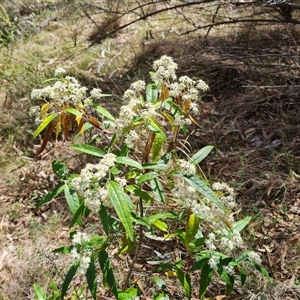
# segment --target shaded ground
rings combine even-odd
[[[172,56],[179,66],[179,74],[202,79],[208,82],[211,88],[210,93],[203,99],[202,114],[199,120],[201,128],[194,128],[187,141],[194,150],[210,144],[215,146],[215,150],[202,166],[208,177],[227,182],[236,188],[243,215],[251,214],[253,218],[245,237],[250,245],[262,255],[265,265],[276,282],[271,286],[264,281],[251,292],[251,282],[245,290],[237,289],[231,299],[300,299],[300,112],[300,95],[298,43],[300,33],[293,27],[278,27],[272,31],[241,31],[238,36],[228,36],[224,39],[210,37],[192,41],[182,39],[173,43],[151,44],[137,60],[132,69],[120,79],[119,77],[108,79],[85,75],[81,78],[82,82],[92,86],[96,82],[106,91],[113,93],[118,100],[133,78],[141,75],[147,77],[148,71],[154,60],[164,54]],[[0,285],[2,284],[3,299],[30,299],[32,295],[26,284],[36,281],[35,274],[38,268],[46,268],[45,277],[58,274],[63,269],[62,262],[51,256],[50,250],[59,246],[68,236],[68,222],[70,218],[61,199],[57,199],[44,209],[36,212],[35,204],[39,198],[55,185],[55,179],[52,175],[51,160],[65,155],[72,167],[76,168],[78,163],[75,153],[68,152],[68,146],[60,143],[52,145],[41,161],[36,162],[24,155],[24,149],[13,149],[23,160],[15,169],[7,169],[1,174],[0,219],[0,239],[5,248],[0,255]],[[148,266],[137,266],[134,274],[146,279],[149,272]],[[26,248],[26,242],[22,244],[23,249],[16,249],[22,240],[35,240],[39,253],[32,245]],[[26,265],[16,264],[18,252],[30,258]],[[221,295],[224,287],[216,283],[210,291],[211,295]],[[53,223],[49,236],[40,236],[44,225]],[[17,278],[20,268],[31,278]],[[181,299],[181,292],[174,288],[173,299]],[[169,286],[177,286],[173,279],[165,278]],[[17,290],[15,295],[8,295],[14,286]],[[126,263],[118,260],[118,264],[126,269]],[[5,145],[1,145],[4,156],[10,154],[4,149]],[[141,286],[146,286],[150,283],[145,279]],[[18,251],[11,254],[12,247]]]

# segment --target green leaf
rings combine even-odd
[[[234,223],[233,226],[233,230],[237,230],[239,232],[243,230],[249,223],[251,220],[251,216],[249,216],[245,218]]]
[[[118,294],[116,281],[113,273],[112,268],[107,252],[104,249],[99,252],[98,257],[99,263],[103,274],[103,278],[104,284],[107,283],[111,290],[111,291],[117,299],[119,299]]]
[[[164,140],[160,135],[156,135],[154,141],[152,148],[152,159],[154,162],[157,161],[160,155]]]
[[[166,287],[166,283],[160,278],[156,276],[152,277],[153,282],[160,288],[161,288],[165,289]]]
[[[250,262],[246,262],[250,265],[251,265],[253,264],[256,270],[257,270],[262,273],[265,277],[270,278],[270,276],[268,272],[262,265],[254,263],[250,264]]]
[[[158,173],[154,172],[148,172],[138,177],[138,184],[145,183],[143,182],[149,181],[157,177],[158,177]]]
[[[201,270],[205,264],[207,264],[209,259],[210,258],[206,257],[201,259],[200,260],[195,262],[190,269],[191,272],[198,270]]]
[[[70,210],[74,216],[80,206],[80,204],[78,196],[75,190],[71,187],[70,187],[66,184],[64,189],[65,197],[69,206]]]
[[[168,213],[160,213],[147,217],[147,221],[148,219],[151,223],[159,219],[167,219],[167,218],[171,219],[175,219],[178,217],[174,214],[170,213],[166,212]]]
[[[215,194],[199,177],[195,175],[180,175],[180,177],[184,178],[190,185],[191,186],[209,200],[211,201],[224,211],[226,211],[226,209],[223,203],[222,202]]]
[[[156,198],[158,200],[162,203],[165,203],[165,197],[164,190],[162,185],[158,179],[155,178],[150,181],[150,183],[151,187]]]
[[[180,282],[184,288],[186,295],[188,299],[191,299],[191,291],[192,291],[191,287],[191,283],[189,274],[184,274],[184,273],[180,268],[176,268],[177,276]]]
[[[82,203],[74,215],[69,225],[69,228],[73,227],[73,226],[76,222],[79,226],[83,227],[82,218],[83,215],[86,208],[84,204],[85,203]]]
[[[89,154],[99,157],[103,157],[105,153],[103,151],[96,147],[90,145],[82,144],[72,144],[74,145],[70,145],[70,149],[71,148],[78,151]]]
[[[64,246],[53,250],[52,252],[54,253],[69,254],[73,248],[73,246]]]
[[[208,156],[208,155],[212,150],[215,147],[213,146],[205,146],[205,147],[201,149],[196,153],[189,159],[189,163],[195,165],[199,163]]]
[[[141,190],[141,188],[139,186],[135,185],[128,185],[127,187],[126,185],[126,190],[135,195],[147,201],[151,201],[152,199],[150,195],[146,192]]]
[[[158,92],[156,84],[148,84],[146,88],[146,98],[147,102],[155,103],[157,100],[158,96]]]
[[[33,287],[35,293],[38,298],[38,300],[47,300],[47,298],[46,294],[43,290],[42,287],[36,284],[34,284]]]
[[[116,158],[116,162],[124,165],[128,165],[134,167],[138,169],[143,169],[143,166],[139,163],[137,161],[125,156],[119,156]]]
[[[133,241],[134,237],[134,233],[133,229],[132,224],[131,210],[133,207],[130,197],[126,194],[121,186],[117,183],[113,181],[110,181],[107,186],[107,188],[108,194],[117,213],[119,217],[121,222],[123,225],[130,240]]]
[[[205,243],[205,239],[207,238],[203,237],[199,237],[201,238],[197,238],[195,241],[195,247],[199,248],[198,249],[204,245]]]
[[[150,169],[158,171],[165,170],[167,170],[171,167],[168,165],[163,163],[159,163],[155,162],[157,163],[148,163],[143,165],[143,169],[146,170],[146,169]]]
[[[132,211],[132,215],[133,221],[137,224],[139,224],[144,226],[148,229],[152,228],[151,227],[151,223],[144,217],[143,218],[138,215],[137,215],[133,212]]]
[[[226,283],[226,294],[228,295],[232,292],[234,285],[234,276],[233,276],[229,274],[222,268],[220,276],[222,280]]]
[[[242,267],[240,274],[241,281],[242,287],[244,285],[246,281],[247,273],[245,267]]]
[[[81,112],[74,108],[69,108],[71,107],[67,108],[66,107],[65,112],[68,112],[80,118],[82,118],[83,114]]]
[[[65,179],[68,172],[67,166],[62,162],[58,160],[54,160],[52,163],[52,167],[54,172],[58,175],[60,179]]]
[[[104,116],[108,119],[112,121],[115,121],[115,119],[105,108],[100,105],[97,105],[93,106],[95,109],[96,110],[103,116]]]
[[[33,135],[33,139],[37,137],[41,132],[42,131],[48,126],[51,121],[57,117],[57,114],[53,113],[53,114],[48,115],[38,127],[35,131]]]
[[[150,117],[149,116],[148,121],[149,121],[147,125],[148,128],[153,132],[160,136],[160,137],[164,142],[167,138],[165,132],[163,128],[154,118]]]
[[[94,300],[96,300],[97,296],[96,297],[97,291],[97,273],[95,265],[94,259],[92,256],[91,259],[89,266],[87,270],[86,275],[88,286],[89,289]]]
[[[63,183],[57,186],[47,194],[39,201],[36,207],[37,209],[41,207],[43,205],[49,202],[56,197],[64,190],[65,186],[65,184]]]
[[[103,227],[103,229],[107,236],[108,235],[109,235],[113,228],[114,223],[116,223],[116,220],[110,216],[107,212],[107,210],[105,206],[101,204],[99,212],[99,216]]]
[[[200,283],[199,296],[201,299],[205,296],[206,290],[211,281],[213,271],[208,264],[208,260],[203,266],[201,272]]]
[[[166,153],[161,157],[157,163],[158,165],[162,163],[162,164],[166,164],[167,166],[167,164],[174,155],[176,153],[173,149],[172,151]]]
[[[64,297],[66,294],[70,284],[72,280],[75,275],[80,263],[79,261],[72,265],[64,279],[63,285],[62,286],[61,295],[61,299],[64,299]]]
[[[167,232],[168,230],[168,226],[165,222],[158,220],[154,220],[156,221],[152,222],[152,226],[153,225],[159,229],[160,230],[164,232]]]
[[[188,221],[186,225],[186,226],[185,245],[188,250],[189,248],[189,243],[193,240],[199,229],[199,222],[200,224],[199,216],[198,218],[195,214],[191,214],[189,217]]]
[[[248,260],[248,255],[250,251],[251,250],[246,250],[248,251],[245,251],[236,257],[235,260],[236,263],[239,264],[247,260]]]

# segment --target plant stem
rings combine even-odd
[[[138,232],[139,239],[138,243],[136,247],[134,256],[130,265],[130,267],[128,273],[127,273],[125,281],[123,285],[123,290],[124,290],[128,287],[129,281],[130,278],[133,270],[134,264],[136,263],[141,246],[142,242],[143,234],[143,228],[141,224],[139,226],[139,234]],[[140,217],[143,217],[143,202],[141,198],[139,198],[139,203]]]

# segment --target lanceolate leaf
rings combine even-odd
[[[245,218],[234,223],[233,226],[233,230],[236,230],[240,232],[241,231],[247,226],[251,219],[251,216],[249,216]]]
[[[76,222],[79,226],[83,227],[82,218],[82,216],[86,208],[84,204],[85,203],[82,203],[74,215],[70,223],[69,228],[73,227],[73,226]]]
[[[154,118],[150,117],[148,118],[149,122],[147,126],[150,130],[160,136],[163,141],[165,141],[167,138],[163,128],[162,127]]]
[[[79,263],[81,262],[76,262],[76,263],[72,265],[67,274],[64,280],[61,293],[61,299],[64,299],[64,297],[66,294],[70,284],[73,278],[74,277],[79,266]]]
[[[70,113],[74,115],[79,118],[82,118],[82,114],[83,115],[81,112],[74,108],[66,108],[65,111]]]
[[[119,299],[118,294],[115,277],[114,276],[110,262],[107,252],[105,250],[101,250],[98,255],[99,262],[101,269],[103,273],[103,279],[104,283],[107,283],[115,297],[117,298],[115,299]]]
[[[191,299],[191,293],[192,291],[191,286],[191,282],[189,274],[184,274],[184,273],[180,268],[176,268],[177,276],[180,282],[184,288],[186,293],[187,298],[190,299]]]
[[[34,133],[33,136],[33,138],[35,138],[50,124],[57,116],[57,114],[53,113],[55,114],[51,114],[45,119],[43,121],[38,127]]]
[[[201,272],[200,282],[199,297],[202,299],[205,295],[206,290],[211,281],[212,273],[213,270],[209,267],[208,262],[203,265]]]
[[[99,105],[97,105],[93,107],[101,114],[101,115],[106,117],[108,119],[112,121],[115,121],[115,119],[106,109]]]
[[[98,148],[90,145],[84,144],[73,144],[75,145],[70,145],[71,148],[78,151],[92,155],[100,157],[102,157],[104,156],[104,152]]]
[[[154,162],[158,160],[160,155],[164,140],[160,135],[156,135],[154,141],[152,148],[152,159]]]
[[[116,158],[116,162],[121,164],[128,165],[134,167],[138,169],[143,169],[142,165],[139,163],[137,161],[125,156],[120,156]]]
[[[72,187],[69,187],[66,183],[64,190],[66,199],[70,209],[73,215],[75,215],[80,206],[80,204],[77,193],[76,192]]]
[[[215,147],[211,146],[207,146],[201,149],[196,153],[189,159],[189,163],[193,164],[195,165],[199,163],[208,156],[208,155],[212,150]]]
[[[154,172],[150,172],[146,173],[142,175],[138,178],[138,183],[140,184],[147,181],[151,180],[157,177],[158,175],[158,173]]]
[[[115,209],[120,219],[120,220],[124,227],[127,235],[132,242],[134,238],[134,234],[132,224],[132,219],[131,215],[132,203],[130,197],[126,194],[121,186],[117,183],[113,181],[110,181],[107,186],[107,190],[110,198]]]
[[[156,178],[154,178],[150,181],[151,187],[155,196],[161,203],[165,203],[165,195],[163,187],[159,180]]]
[[[186,227],[185,244],[186,248],[189,249],[189,243],[193,240],[199,229],[199,219],[195,214],[191,214],[188,219],[187,222]]]
[[[98,299],[97,298],[96,296],[97,290],[97,278],[96,276],[97,274],[95,266],[94,258],[92,256],[91,259],[89,266],[87,270],[86,275],[88,286],[89,289],[94,300]]]
[[[205,197],[209,200],[211,201],[224,211],[226,210],[224,205],[221,201],[215,194],[199,177],[195,175],[181,175],[188,183]]]
[[[43,205],[49,202],[56,197],[64,190],[65,186],[65,184],[63,183],[57,186],[42,198],[38,203],[36,208],[38,209],[39,208]]]
[[[148,102],[155,103],[157,100],[158,95],[158,91],[156,85],[157,84],[148,84],[146,88],[146,99]]]

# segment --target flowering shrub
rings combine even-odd
[[[198,296],[202,298],[213,276],[219,276],[226,284],[227,295],[232,291],[235,279],[239,278],[240,283],[244,284],[249,266],[267,275],[266,270],[262,267],[260,258],[257,253],[246,249],[240,233],[250,221],[249,217],[236,221],[233,216],[237,206],[234,190],[224,183],[214,182],[211,186],[203,176],[199,164],[212,150],[213,146],[208,146],[184,158],[178,156],[179,132],[186,133],[189,125],[193,123],[197,125],[195,117],[201,110],[201,94],[209,89],[204,81],[183,76],[177,79],[176,73],[177,65],[169,56],[163,56],[153,64],[154,72],[150,72],[153,82],[147,85],[141,80],[134,82],[124,94],[124,104],[120,109],[119,115],[116,119],[103,107],[93,102],[104,96],[99,88],[92,90],[89,95],[76,79],[65,75],[65,70],[60,68],[56,70],[54,84],[32,92],[32,98],[45,101],[40,111],[35,107],[31,111],[41,122],[34,134],[36,137],[42,130],[46,131],[42,146],[37,155],[43,151],[54,130],[57,139],[61,134],[66,140],[69,136],[72,125],[77,124],[78,132],[84,133],[90,130],[93,134],[93,139],[90,144],[72,144],[72,148],[99,158],[96,163],[87,163],[80,173],[70,175],[63,163],[56,161],[53,164],[54,171],[60,176],[63,182],[40,201],[39,207],[64,191],[67,202],[73,215],[70,228],[76,224],[83,227],[87,216],[93,214],[98,215],[103,229],[103,235],[88,236],[85,232],[71,231],[72,244],[54,251],[71,254],[73,263],[62,285],[61,298],[67,294],[71,281],[76,273],[86,276],[88,286],[93,298],[97,299],[98,272],[102,271],[103,283],[108,285],[113,295],[118,299],[137,299],[141,292],[136,288],[127,289],[131,283],[133,267],[139,256],[144,238],[161,241],[174,239],[181,243],[187,253],[186,258],[176,257],[156,262],[159,271],[175,274],[183,286],[188,300],[192,297],[192,276],[194,271],[201,271]],[[114,267],[111,263],[108,249],[112,246],[119,247],[119,253],[127,252],[132,255],[129,269],[119,283],[114,276]],[[168,291],[152,296],[156,299],[168,299]],[[102,149],[96,147],[95,138],[106,142]],[[93,117],[87,113],[92,108],[99,114],[98,118]],[[151,208],[154,204],[159,207],[156,211]],[[89,222],[84,227],[89,228]]]

